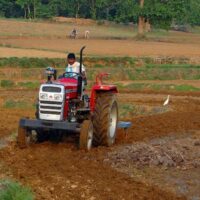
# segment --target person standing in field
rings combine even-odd
[[[70,36],[70,38],[76,39],[78,34],[78,32],[76,28],[75,28],[71,31]]]

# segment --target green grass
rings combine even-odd
[[[33,104],[25,101],[16,101],[12,99],[9,99],[5,101],[3,105],[4,108],[10,109],[17,108],[22,109],[33,108],[34,106]]]
[[[169,32],[165,30],[160,29],[156,29],[154,30],[150,31],[152,32],[147,33],[147,36],[151,38],[152,37],[157,37],[155,38],[159,37],[157,38],[161,37],[164,37],[169,36]]]
[[[18,67],[23,68],[44,68],[50,65],[53,66],[57,66],[57,67],[61,66],[65,63],[64,59],[58,59],[40,58],[29,58],[23,57],[25,58],[10,57],[12,58],[0,58],[0,67],[9,67],[14,68]]]
[[[27,187],[22,186],[20,183],[9,180],[1,180],[0,183],[0,199],[3,200],[33,200],[34,198],[34,196],[31,190]]]
[[[29,82],[19,82],[18,81],[17,86],[22,87],[28,89],[35,89],[39,88],[40,83],[37,81],[33,82],[27,81]]]
[[[1,80],[0,82],[0,86],[3,88],[10,88],[14,86],[16,84],[11,80]]]
[[[119,107],[119,117],[122,118],[128,117],[132,116],[135,110],[135,106],[131,104],[125,103],[127,104],[120,104]]]
[[[115,67],[124,68],[134,68],[138,62],[143,63],[143,65],[139,67],[148,68],[200,68],[200,65],[197,65],[189,64],[190,60],[183,58],[162,57],[158,59],[149,57],[103,57],[99,56],[101,57],[85,57],[83,62],[87,65],[85,66],[94,67],[112,67],[117,68]],[[7,67],[34,68],[44,68],[50,65],[51,66],[62,67],[66,66],[66,61],[65,59],[57,58],[28,58],[24,57],[24,58],[11,57],[9,58],[0,58],[0,67]],[[162,64],[159,63],[161,62]]]
[[[0,67],[4,67],[17,68],[15,67],[24,68],[45,68],[49,66],[56,66],[56,68],[65,67],[66,65],[66,61],[65,59],[57,58],[29,58],[23,57],[25,58],[10,57],[12,58],[0,58]],[[135,58],[127,57],[85,57],[84,60],[85,65],[91,67],[100,67],[100,68],[108,66],[109,67],[134,67],[135,62]]]
[[[176,91],[200,91],[200,88],[197,88],[193,86],[189,85],[176,85],[175,88]]]
[[[162,104],[159,106],[152,106],[140,105],[128,103],[121,103],[123,102],[119,103],[119,118],[123,119],[126,118],[132,118],[133,116],[144,115],[153,115],[166,112],[170,111],[168,109],[163,107]]]
[[[165,58],[164,57],[160,65],[160,60],[155,59],[146,57],[141,58],[127,57],[86,57],[84,60],[84,64],[87,68],[87,74],[88,80],[94,80],[96,74],[106,72],[111,74],[110,80],[114,81],[133,80],[200,80],[200,65],[190,64],[190,61],[184,58]],[[3,87],[11,87],[18,86],[23,88],[32,89],[36,89],[39,85],[39,80],[45,79],[44,73],[44,69],[48,66],[55,66],[58,71],[58,75],[63,73],[66,65],[65,59],[31,58],[0,58],[0,78],[5,80],[1,81],[0,86]],[[27,80],[26,84],[21,81],[17,86],[17,84],[13,83],[17,79]],[[9,68],[15,68],[8,71],[3,69],[8,67]]]
[[[200,91],[200,88],[195,87],[190,85],[182,85],[166,84],[158,84],[142,83],[132,83],[130,84],[125,86],[119,85],[119,89],[124,90],[149,90],[166,91],[179,91],[188,92]]]
[[[154,68],[169,69],[181,69],[179,68],[185,69],[189,69],[187,68],[192,69],[200,69],[200,65],[183,64],[146,64],[145,68],[150,69]]]
[[[18,87],[25,89],[35,89],[39,88],[40,84],[40,82],[38,81],[28,81],[15,83],[14,81],[10,80],[1,80],[0,83],[0,87],[3,88],[20,88]]]

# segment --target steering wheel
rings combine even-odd
[[[72,78],[76,79],[79,75],[79,73],[73,72],[65,72],[63,75],[64,78]]]

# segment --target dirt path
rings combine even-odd
[[[52,52],[48,51],[37,50],[29,49],[25,49],[27,50],[16,48],[12,48],[0,47],[0,57],[36,57],[43,58],[41,57],[56,58],[64,58],[66,55],[63,53]]]
[[[86,45],[87,48],[86,55],[112,56],[159,56],[186,57],[199,57],[200,55],[200,44],[192,44],[188,43],[184,44],[179,43],[159,42],[155,42],[127,40],[84,40],[80,39],[76,40],[62,39],[51,39],[30,37],[22,38],[24,37],[12,38],[6,38],[0,39],[0,44],[23,48],[25,49],[18,50],[10,48],[0,48],[1,49],[0,53],[1,57],[21,56],[34,57],[50,57],[55,56],[62,57],[62,53],[58,53],[48,52],[49,50],[68,52],[70,51],[78,53],[81,46]],[[31,50],[28,50],[34,48],[39,50],[46,49],[46,52],[41,53],[41,52]],[[27,53],[30,51],[31,53]]]

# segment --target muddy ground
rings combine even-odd
[[[0,101],[0,121],[1,119],[0,132],[1,142],[4,141],[0,153],[0,178],[13,178],[32,188],[36,195],[36,199],[106,199],[104,200],[113,199],[180,199],[199,199],[200,195],[199,172],[199,166],[191,164],[189,166],[187,161],[191,156],[199,162],[199,149],[198,142],[200,138],[199,130],[200,128],[200,108],[199,104],[200,98],[198,94],[193,93],[185,95],[186,94],[171,95],[169,107],[162,107],[163,102],[166,98],[166,94],[143,93],[137,94],[132,93],[119,95],[119,101],[120,105],[128,103],[133,104],[139,111],[123,120],[132,121],[133,125],[126,136],[122,130],[118,130],[116,145],[110,148],[103,147],[93,148],[91,152],[79,151],[77,147],[78,142],[76,137],[67,137],[61,143],[57,144],[48,141],[42,144],[36,144],[27,149],[22,150],[16,147],[15,139],[18,121],[20,117],[25,116],[34,117],[34,107],[20,108],[7,108],[4,103],[11,98],[19,100],[28,101],[32,104],[37,95],[37,91],[31,91],[23,90],[19,91],[7,90],[9,91],[2,90]],[[176,146],[176,142],[180,144],[180,148],[176,149],[177,154],[184,155],[184,162],[176,163],[170,167],[163,164],[148,161],[157,155],[157,157],[165,158],[162,154],[171,152]],[[159,152],[157,153],[150,151],[155,141],[157,141]],[[185,141],[192,141],[184,145],[187,150],[182,151],[182,145]],[[140,153],[141,157],[135,157],[135,151]],[[5,141],[8,141],[7,146],[5,148]],[[164,161],[169,163],[169,159]]]

